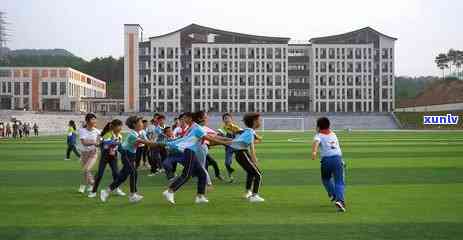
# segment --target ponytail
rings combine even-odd
[[[108,122],[103,129],[100,135],[102,137],[107,133],[112,130],[112,122]]]

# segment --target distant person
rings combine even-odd
[[[81,158],[80,156],[82,170],[83,174],[83,180],[80,186],[78,191],[81,193],[89,192],[93,190],[94,178],[91,172],[92,168],[96,162],[97,158],[97,147],[100,141],[100,131],[96,127],[97,122],[96,117],[93,113],[88,113],[85,117],[85,124],[83,128],[79,129],[79,135],[81,146]]]
[[[3,122],[0,122],[0,137],[4,137],[5,135],[5,127]]]
[[[26,125],[26,132],[28,138],[30,136],[31,128],[31,123],[28,122]]]
[[[18,122],[17,129],[19,136],[20,139],[24,138],[23,137],[24,131],[23,124],[22,122]]]
[[[13,127],[13,132],[12,136],[13,138],[17,138],[18,136],[18,122],[16,121],[13,122],[13,125],[12,129]]]
[[[33,127],[34,133],[35,136],[39,136],[39,127],[37,123],[34,123]]]
[[[5,133],[6,137],[10,137],[12,133],[12,131],[10,123],[8,122],[6,125],[5,129]]]
[[[70,160],[70,153],[72,152],[79,158],[80,158],[80,154],[77,150],[76,146],[77,134],[77,130],[75,122],[72,120],[70,120],[68,124],[67,137],[67,145],[66,156],[64,160]]]
[[[338,211],[342,212],[346,211],[344,196],[344,190],[345,186],[344,179],[344,162],[342,158],[342,154],[337,136],[330,128],[330,122],[328,118],[322,117],[317,120],[317,134],[315,135],[312,147],[312,160],[315,160],[319,149],[320,149],[321,169],[321,176],[322,182],[328,194]]]

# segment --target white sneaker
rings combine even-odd
[[[95,192],[90,192],[88,195],[89,198],[95,198],[97,195],[97,193]]]
[[[252,192],[251,191],[247,191],[243,196],[245,199],[249,199],[252,195]]]
[[[88,185],[86,189],[87,192],[92,192],[93,190],[93,186],[92,185]]]
[[[256,194],[257,195],[253,195],[249,197],[249,201],[252,203],[263,202],[266,201],[258,195]]]
[[[195,203],[198,204],[204,203],[208,203],[210,201],[203,195],[199,196],[197,196],[195,200]]]
[[[168,192],[170,191],[166,190],[162,193],[165,198],[169,203],[174,204],[175,204],[174,197],[174,193]]]
[[[115,191],[113,191],[114,194],[120,196],[126,196],[126,192],[125,194],[120,188],[116,188]]]
[[[101,190],[100,193],[100,199],[102,202],[106,202],[110,195],[110,191],[109,191],[105,189],[106,190]]]
[[[85,185],[80,185],[80,186],[78,190],[79,193],[85,193],[86,187]]]
[[[141,201],[144,197],[136,193],[132,194],[129,197],[129,202],[134,203]]]
[[[156,176],[156,173],[152,173],[148,174],[148,177],[151,177]]]
[[[65,161],[69,161],[71,159],[67,158],[64,158]]]

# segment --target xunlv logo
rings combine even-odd
[[[425,116],[423,117],[423,121],[424,125],[454,125],[458,124],[459,118],[459,116],[454,116],[451,114],[446,114],[448,115],[440,116]]]

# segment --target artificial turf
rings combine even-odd
[[[346,172],[346,197],[348,213],[336,213],[320,183],[319,161],[310,161],[310,145],[313,133],[262,133],[265,142],[256,146],[263,175],[262,195],[267,201],[261,204],[252,204],[242,199],[244,173],[235,162],[237,182],[232,184],[215,181],[214,190],[208,193],[210,204],[194,205],[195,179],[193,179],[176,194],[176,206],[170,206],[160,195],[166,184],[165,176],[147,177],[148,172],[144,169],[139,171],[139,190],[145,197],[141,203],[130,204],[126,197],[111,197],[106,204],[77,193],[81,177],[79,162],[75,157],[70,161],[64,161],[65,142],[64,137],[42,137],[19,140],[0,140],[0,239],[112,239],[284,239],[463,239],[463,132],[338,132],[347,167]],[[211,151],[224,173],[223,147],[217,147]],[[101,186],[106,186],[111,178],[108,168]],[[129,191],[126,183],[122,189]]]

